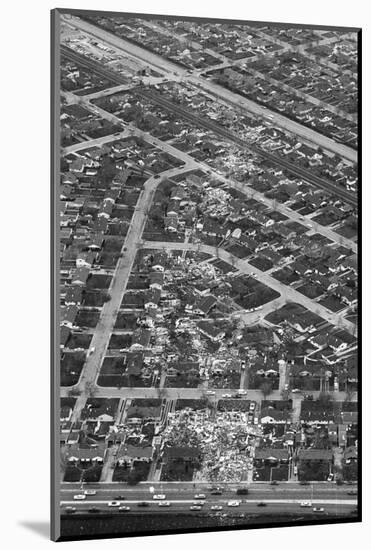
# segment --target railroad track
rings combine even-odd
[[[186,120],[197,126],[209,130],[235,144],[254,153],[267,160],[271,163],[279,166],[294,176],[298,177],[314,186],[332,194],[348,203],[352,206],[357,207],[358,202],[357,197],[352,193],[323,178],[321,178],[293,164],[282,158],[265,151],[258,147],[247,143],[237,135],[225,128],[213,122],[205,117],[194,114],[187,109],[170,101],[162,96],[151,91],[141,89],[137,87],[133,89],[136,94],[161,106],[168,110],[180,115]],[[127,79],[117,74],[98,65],[98,63],[62,45],[61,48],[61,55],[70,60],[90,69],[97,74],[118,85],[127,84]]]

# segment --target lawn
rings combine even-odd
[[[99,320],[100,315],[100,311],[96,311],[86,310],[80,309],[77,316],[76,321],[76,325],[82,328],[86,327],[89,328],[95,328]]]
[[[61,386],[71,386],[77,384],[85,361],[85,354],[82,352],[65,352],[61,360],[61,378],[60,380]]]

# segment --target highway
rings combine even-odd
[[[254,145],[248,144],[236,134],[205,117],[194,113],[188,109],[177,104],[175,104],[156,93],[136,87],[133,91],[138,95],[149,100],[178,115],[180,115],[186,120],[197,127],[202,127],[231,142],[264,158],[273,164],[279,166],[291,174],[342,199],[353,206],[357,206],[358,202],[356,195],[329,181],[319,177],[293,164],[282,158],[267,152],[260,148]],[[62,44],[60,53],[69,59],[78,63],[106,78],[118,84],[123,83],[122,77],[100,66],[95,62],[75,52]]]
[[[101,27],[92,24],[86,20],[77,18],[65,20],[68,25],[83,31],[132,56],[172,79],[176,75],[198,86],[235,106],[246,110],[256,115],[266,117],[268,113],[273,116],[279,126],[305,140],[322,147],[327,150],[340,155],[352,162],[357,162],[357,152],[353,149],[292,120],[282,115],[268,109],[221,86],[202,77],[199,71],[195,71],[190,74],[184,68],[165,58],[115,35]]]
[[[338,486],[332,483],[320,483],[304,486],[294,483],[281,483],[277,486],[273,486],[266,483],[253,483],[248,486],[248,495],[236,495],[236,489],[243,485],[234,484],[219,484],[222,488],[222,494],[213,496],[208,488],[209,484],[177,483],[144,483],[131,487],[121,483],[97,484],[88,484],[88,489],[97,491],[95,495],[87,496],[84,501],[74,500],[74,495],[80,494],[84,490],[79,483],[71,484],[63,483],[61,487],[61,501],[62,509],[68,506],[76,507],[78,511],[87,511],[92,507],[97,508],[102,511],[114,513],[116,508],[107,506],[111,500],[119,501],[122,506],[129,506],[132,512],[154,513],[188,511],[190,506],[201,501],[194,496],[201,493],[206,496],[202,509],[202,513],[210,513],[212,505],[222,507],[224,512],[233,513],[247,512],[252,513],[275,513],[281,510],[285,512],[303,510],[311,512],[311,509],[299,507],[301,502],[309,502],[312,506],[325,508],[325,513],[332,513],[349,514],[357,505],[357,496],[348,494],[352,487],[346,486]],[[156,493],[165,495],[166,501],[171,503],[169,507],[161,507],[153,497]],[[228,506],[228,502],[236,500],[240,503],[236,508]],[[143,507],[138,507],[138,503],[146,502],[149,506]],[[256,507],[261,502],[265,503],[266,507]]]

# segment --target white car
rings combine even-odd
[[[310,507],[312,506],[310,502],[308,501],[302,501],[300,504],[301,507]]]
[[[84,495],[89,496],[97,495],[96,494],[96,490],[85,490],[84,493]]]
[[[222,397],[223,398],[225,399],[232,398],[232,395],[230,394],[223,394]]]
[[[234,500],[230,501],[228,501],[227,506],[230,507],[239,507],[240,505],[240,501]]]
[[[255,409],[255,402],[251,402],[249,406],[249,410],[252,411],[256,410]]]
[[[208,390],[210,391],[206,391],[206,395],[214,395],[217,393],[214,391]]]
[[[108,504],[109,507],[119,507],[120,505],[120,501],[109,501]]]
[[[130,511],[130,507],[128,506],[120,506],[118,509],[119,512],[126,512]]]
[[[204,494],[196,494],[194,498],[197,499],[206,499],[206,495]]]
[[[205,502],[203,501],[193,501],[192,504],[198,506],[204,506]]]
[[[153,500],[164,500],[166,499],[166,495],[164,494],[156,494],[154,495],[153,496]]]
[[[215,511],[219,511],[223,509],[223,506],[215,505],[213,506],[211,506],[211,510]]]
[[[159,502],[158,505],[158,506],[163,507],[169,507],[171,504],[171,502],[167,501],[161,501],[163,502]]]
[[[73,496],[74,500],[84,500],[86,499],[86,495],[84,494],[78,494]]]

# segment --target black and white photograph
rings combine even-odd
[[[52,454],[53,540],[138,536],[361,522],[359,477],[360,449],[358,337],[360,160],[360,90],[361,28],[323,25],[318,13],[318,25],[223,19],[172,16],[66,9],[52,10],[53,240],[54,252],[52,386],[54,392]]]

